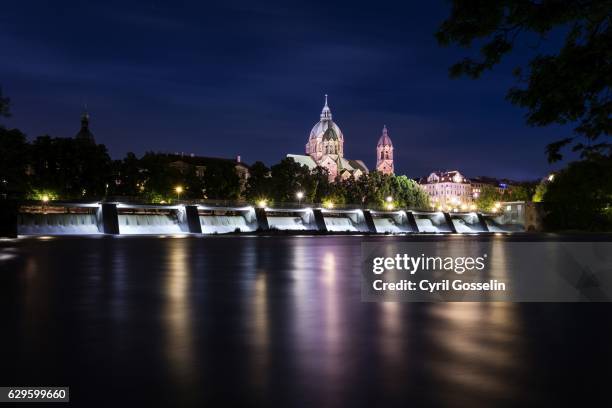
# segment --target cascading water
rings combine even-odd
[[[469,233],[484,232],[484,228],[481,224],[477,214],[475,213],[471,213],[467,214],[455,214],[451,215],[451,218],[456,231],[459,233]]]
[[[18,233],[22,235],[39,235],[82,234],[96,234],[100,233],[95,214],[90,214],[50,213],[46,214],[40,213],[24,213],[19,215],[18,224]]]
[[[306,225],[301,217],[297,216],[271,216],[267,218],[270,229],[287,230],[305,230],[312,229],[307,225]]]
[[[120,234],[168,234],[183,233],[176,217],[171,214],[118,214],[119,230]]]
[[[522,224],[514,223],[507,223],[503,215],[495,216],[485,215],[484,218],[488,228],[489,232],[517,232],[524,231],[524,227]]]
[[[350,218],[346,217],[323,217],[328,231],[338,232],[342,232],[347,231],[356,232],[360,230],[353,224]]]
[[[451,232],[450,226],[446,222],[444,215],[440,212],[436,213],[426,214],[414,214],[416,223],[418,228],[419,232],[431,232],[436,233],[447,232]]]
[[[376,228],[376,232],[381,233],[399,233],[412,232],[409,226],[398,223],[395,219],[391,218],[381,217],[377,217],[373,219]]]
[[[200,215],[199,218],[202,229],[202,233],[206,234],[223,233],[227,233],[234,232],[238,230],[241,232],[249,232],[254,230],[246,221],[245,217],[238,215]]]

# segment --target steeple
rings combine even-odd
[[[332,120],[332,116],[331,111],[328,105],[328,96],[329,95],[325,94],[325,102],[324,106],[322,110],[321,117],[320,115],[321,120]]]
[[[386,125],[384,125],[383,128],[382,133],[377,144],[376,155],[377,153],[377,163],[376,167],[378,172],[385,174],[394,174],[393,151],[393,145],[388,133]]]
[[[81,127],[80,131],[76,134],[75,138],[77,139],[86,140],[95,143],[95,140],[93,135],[89,129],[89,121],[90,117],[86,109],[81,116]]]

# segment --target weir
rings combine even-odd
[[[21,204],[17,212],[2,212],[9,226],[16,217],[17,235],[81,235],[104,234],[116,235],[179,234],[206,234],[247,233],[259,230],[339,232],[400,234],[417,233],[454,233],[525,232],[524,205],[515,203],[506,207],[513,210],[496,214],[486,214],[474,212],[454,213],[397,210],[392,212],[366,209],[285,207],[269,208],[255,208],[251,206],[214,206],[187,204],[173,205],[118,203],[85,203],[69,202],[31,203]],[[4,236],[15,236],[8,233],[12,230],[8,228]]]
[[[269,208],[265,210],[269,229],[293,231],[299,230],[306,231],[314,231],[318,229],[313,210],[309,208],[301,209],[273,209]]]

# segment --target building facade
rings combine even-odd
[[[338,177],[342,179],[347,179],[351,177],[357,178],[369,172],[367,167],[362,160],[352,160],[344,158],[344,136],[340,128],[332,119],[332,114],[328,104],[327,95],[325,95],[325,103],[320,116],[320,120],[313,127],[311,131],[307,142],[305,146],[305,155],[288,154],[287,157],[292,159],[298,163],[306,166],[311,170],[317,167],[322,167],[328,170],[330,181],[334,181]]]
[[[432,206],[440,209],[449,210],[453,209],[464,210],[471,208],[473,201],[472,189],[471,182],[458,171],[437,172],[433,172],[426,178],[419,181],[424,190],[429,194]]]

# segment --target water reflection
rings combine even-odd
[[[566,372],[590,373],[612,361],[609,345],[612,335],[608,305],[555,307],[501,303],[449,303],[427,304],[361,302],[360,283],[361,237],[305,237],[165,239],[139,237],[122,239],[83,239],[23,240],[2,243],[2,252],[18,255],[1,263],[0,312],[6,329],[0,338],[3,362],[14,369],[0,371],[1,384],[67,383],[90,405],[113,401],[94,392],[100,387],[127,396],[134,387],[148,390],[151,404],[208,403],[221,396],[228,405],[233,403],[317,406],[361,406],[422,404],[444,406],[498,406],[500,401],[515,405],[565,401],[552,391],[556,388],[570,389],[575,380],[557,375]],[[505,251],[505,236],[477,244],[495,259],[493,276],[504,279],[512,263]],[[567,362],[568,350],[580,350],[580,357]],[[391,246],[402,237],[379,237]],[[589,384],[590,389],[604,389],[603,380]],[[135,395],[133,406],[143,405],[143,395]]]
[[[168,248],[165,272],[164,292],[165,297],[163,315],[166,327],[165,331],[166,353],[175,381],[183,387],[191,386],[194,379],[194,357],[192,325],[193,319],[190,298],[190,264],[188,260],[188,254],[189,246],[184,244],[181,240],[168,240]]]

